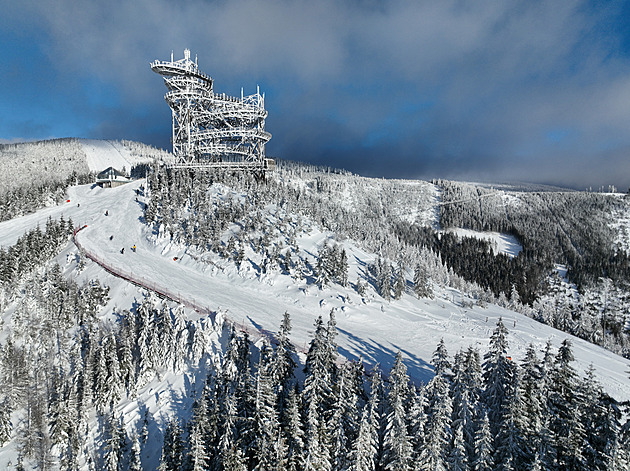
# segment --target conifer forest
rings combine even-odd
[[[278,160],[276,170],[264,179],[245,174],[166,169],[167,153],[130,141],[108,143],[59,140],[0,146],[6,168],[19,175],[0,190],[0,466],[13,470],[300,470],[349,471],[630,470],[630,198],[622,193],[582,192],[521,185],[490,185],[441,180],[429,181],[369,179],[345,171]],[[116,189],[95,186],[95,160],[101,166],[111,148],[128,161],[131,182]],[[52,154],[59,164],[31,184],[31,165]]]

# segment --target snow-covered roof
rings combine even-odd
[[[129,181],[126,175],[120,171],[112,167],[108,167],[108,168],[104,170],[97,175],[97,181],[110,180],[122,180]]]

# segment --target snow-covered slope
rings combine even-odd
[[[484,350],[498,318],[502,317],[510,332],[510,354],[520,360],[530,342],[542,350],[548,339],[556,348],[568,335],[524,316],[496,306],[471,307],[465,296],[453,289],[439,291],[435,300],[418,299],[408,294],[398,301],[387,302],[371,291],[362,299],[354,290],[336,285],[319,290],[316,286],[296,282],[288,276],[277,273],[259,276],[247,264],[239,271],[229,262],[218,263],[193,256],[182,247],[172,245],[159,238],[142,222],[142,199],[136,201],[136,189],[143,183],[141,181],[113,189],[103,189],[84,186],[72,188],[69,196],[72,203],[56,208],[56,213],[71,217],[77,225],[88,225],[77,236],[81,245],[112,268],[134,279],[214,312],[219,312],[250,330],[276,331],[286,310],[292,315],[294,343],[304,349],[310,339],[316,317],[336,310],[339,351],[348,358],[363,359],[369,366],[379,362],[385,371],[391,366],[394,354],[399,350],[403,352],[412,378],[426,382],[431,376],[430,358],[439,339],[443,338],[451,354],[472,345]],[[621,400],[630,399],[629,361],[608,351],[577,338],[572,338],[578,370],[583,372],[592,364],[601,383],[610,394]],[[37,214],[0,224],[1,244],[8,244],[37,222]],[[374,257],[347,240],[344,244],[350,263],[349,279],[354,279]],[[301,235],[299,243],[305,252],[316,253],[330,236],[313,225]],[[39,221],[55,213],[50,208],[41,212]],[[130,250],[135,244],[136,252]]]
[[[522,251],[522,247],[518,240],[513,236],[509,234],[504,234],[496,232],[483,232],[466,229],[456,228],[458,229],[447,229],[446,232],[454,232],[460,237],[470,237],[488,241],[491,245],[495,254],[501,253],[509,256],[510,257],[515,257]]]
[[[122,145],[115,145],[112,141],[104,140],[90,140],[80,140],[84,150],[90,171],[98,173],[106,169],[110,166],[122,171],[123,167],[127,172],[131,169],[130,154]]]

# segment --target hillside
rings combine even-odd
[[[542,357],[545,351],[560,351],[570,339],[578,377],[593,377],[607,394],[619,401],[630,400],[630,361],[612,352],[617,344],[606,349],[534,320],[536,309],[498,295],[442,263],[453,254],[458,240],[474,240],[492,259],[520,260],[528,244],[504,233],[491,236],[497,250],[472,231],[430,232],[444,225],[445,187],[425,182],[370,179],[344,173],[284,162],[266,183],[226,176],[183,175],[172,177],[161,171],[119,188],[103,189],[88,184],[68,187],[66,202],[0,223],[3,268],[7,265],[9,247],[36,247],[41,234],[22,239],[29,230],[54,231],[50,220],[72,221],[77,246],[56,228],[58,249],[48,257],[59,264],[59,274],[50,262],[28,263],[29,254],[15,255],[26,268],[3,272],[1,340],[4,352],[23,351],[23,361],[31,365],[48,363],[44,371],[60,371],[58,380],[78,374],[77,357],[107,356],[109,342],[113,342],[115,360],[105,358],[101,382],[115,367],[129,375],[119,386],[94,384],[94,399],[86,399],[80,411],[84,444],[70,454],[81,469],[100,468],[110,456],[112,426],[117,420],[131,447],[142,433],[141,460],[145,469],[157,469],[170,418],[176,416],[182,426],[196,415],[195,402],[203,392],[207,374],[229,359],[230,323],[252,338],[253,363],[264,357],[266,339],[280,340],[286,312],[291,320],[290,338],[297,352],[295,358],[304,366],[316,332],[318,317],[335,316],[337,352],[345,359],[360,361],[369,372],[376,366],[389,373],[399,351],[409,377],[416,386],[431,385],[445,373],[434,360],[441,338],[450,356],[476,348],[482,357],[489,350],[500,317],[507,328],[506,349],[499,362],[526,362],[529,345]],[[27,396],[51,399],[61,394],[53,380],[26,374],[28,380],[7,372],[10,354],[3,358],[4,404],[11,404],[11,435],[0,450],[0,467],[8,468],[24,457],[33,466],[49,461],[53,469],[65,455],[53,419],[46,425],[27,424],[26,412],[38,412],[45,423],[42,405],[28,400]],[[158,361],[143,365],[141,328],[146,311],[176,326],[170,341],[155,337]],[[92,166],[134,160],[120,147],[108,142],[84,142],[85,158]],[[67,283],[77,292],[58,306],[61,312],[72,302],[80,314],[48,318],[47,294]],[[623,247],[628,208],[620,203],[616,241]],[[121,333],[137,318],[137,348]],[[123,368],[126,347],[139,364],[133,375]],[[30,426],[38,431],[41,442],[29,443]],[[577,287],[565,280],[558,285],[578,294]],[[516,191],[503,197],[518,207]],[[147,292],[147,288],[171,299],[166,302]],[[62,342],[46,340],[51,331]],[[427,292],[417,295],[421,280]],[[344,253],[346,264],[336,265]]]
[[[155,161],[166,161],[172,158],[169,153],[144,144],[127,141],[114,141],[79,139],[56,139],[52,140],[9,144],[0,144],[0,222],[30,213],[38,209],[59,204],[64,200],[66,191],[69,186],[92,182],[95,175],[111,166],[129,173],[136,167]]]

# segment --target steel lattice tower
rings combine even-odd
[[[171,53],[171,62],[156,60],[150,64],[152,70],[162,76],[168,90],[164,98],[172,111],[172,134],[173,152],[178,162],[171,167],[224,168],[263,171],[273,168],[274,160],[265,158],[265,144],[271,139],[271,134],[265,131],[265,119],[268,114],[264,107],[264,97],[257,87],[257,93],[244,97],[242,90],[240,98],[214,93],[213,86],[213,79],[199,70],[196,57],[194,61],[190,59],[190,50],[184,49],[184,59],[174,61]]]

